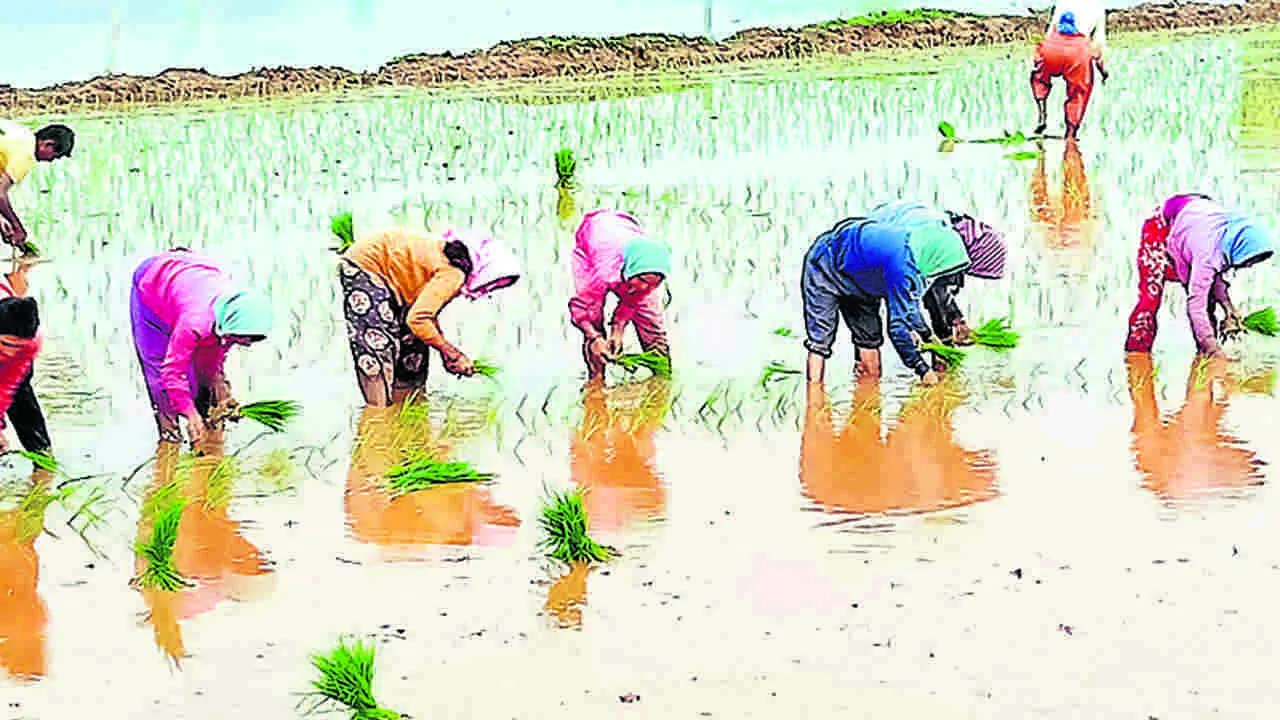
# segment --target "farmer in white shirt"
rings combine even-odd
[[[1067,97],[1064,107],[1067,138],[1076,138],[1093,89],[1094,66],[1104,84],[1108,76],[1102,57],[1106,47],[1105,28],[1105,10],[1098,0],[1061,0],[1054,11],[1046,37],[1038,46],[1030,80],[1038,114],[1036,135],[1044,134],[1047,124],[1047,100],[1050,93],[1052,77],[1061,77],[1066,81]]]
[[[0,119],[0,239],[18,248],[25,248],[27,236],[26,231],[10,202],[9,194],[10,188],[24,180],[37,162],[49,162],[70,156],[74,145],[74,132],[65,125],[55,124],[46,126],[34,133],[23,125],[9,120]]]

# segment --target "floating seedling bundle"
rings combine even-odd
[[[305,694],[313,700],[311,706],[306,710],[307,714],[322,710],[333,711],[344,708],[350,712],[352,720],[398,720],[402,717],[400,713],[381,707],[373,695],[375,647],[358,640],[352,645],[347,645],[345,640],[340,640],[338,646],[327,654],[312,655],[311,663],[321,676],[312,683],[313,691]]]
[[[236,417],[250,419],[262,425],[272,432],[281,432],[287,427],[288,423],[300,414],[301,408],[299,403],[292,401],[260,401],[242,406],[237,410]]]
[[[1251,313],[1242,319],[1242,326],[1249,331],[1271,337],[1280,334],[1280,323],[1277,319],[1277,314],[1274,308],[1268,307]]]
[[[150,540],[137,544],[136,552],[148,563],[142,572],[133,579],[133,585],[145,589],[157,589],[168,593],[192,586],[178,571],[173,563],[173,553],[186,500],[177,492],[158,492],[157,497],[153,497],[154,521]]]
[[[617,357],[613,362],[629,373],[634,373],[642,368],[647,369],[656,377],[670,377],[672,373],[670,360],[668,356],[650,351],[636,354],[624,354]]]
[[[496,479],[496,474],[480,472],[468,463],[460,461],[439,461],[429,457],[420,456],[395,466],[387,472],[385,477],[388,490],[395,496],[399,496],[443,484],[486,482]]]
[[[353,214],[350,212],[344,212],[333,217],[330,226],[331,232],[335,235],[339,242],[338,246],[333,249],[339,253],[345,252],[354,242]]]
[[[581,488],[565,492],[552,492],[544,502],[539,521],[543,537],[538,546],[549,557],[571,566],[590,562],[607,562],[618,555],[616,548],[599,544],[589,536],[589,526]]]
[[[571,149],[563,148],[555,153],[554,158],[555,169],[557,176],[556,188],[572,191],[576,186],[576,177],[577,162]]]

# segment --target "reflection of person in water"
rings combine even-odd
[[[400,460],[401,448],[410,445],[427,448],[435,455],[447,455],[447,447],[429,437],[429,428],[423,427],[416,433],[403,430],[398,408],[367,407],[363,409],[358,422],[357,437],[348,474],[344,503],[349,531],[356,540],[381,546],[452,545],[488,544],[509,536],[508,530],[519,526],[519,520],[513,509],[494,502],[487,488],[473,483],[441,485],[393,498],[383,487],[382,478]]]
[[[274,580],[272,565],[255,545],[241,534],[240,523],[230,518],[224,492],[218,485],[232,479],[219,476],[217,470],[224,456],[220,442],[205,440],[202,454],[193,457],[186,478],[178,477],[178,445],[162,441],[158,444],[154,490],[176,483],[185,502],[172,554],[174,568],[193,585],[176,593],[143,587],[140,591],[148,608],[147,621],[152,625],[157,645],[177,663],[186,656],[179,623],[207,612],[226,599],[240,600],[259,595]],[[146,518],[139,521],[139,541],[150,538],[153,519]],[[135,570],[144,570],[146,560],[138,557]]]
[[[1060,195],[1055,197],[1050,195],[1044,152],[1037,159],[1031,183],[1032,220],[1048,253],[1077,271],[1083,271],[1091,257],[1098,232],[1098,221],[1093,217],[1092,199],[1084,161],[1077,142],[1069,140],[1064,143],[1062,166],[1062,187]]]
[[[836,431],[825,389],[820,383],[808,383],[805,427],[802,439],[800,479],[806,496],[828,511],[862,513],[922,513],[972,504],[994,498],[996,467],[989,452],[962,449],[954,439],[951,415],[965,400],[956,378],[950,375],[938,386],[920,389],[903,407],[896,426],[881,440],[881,389],[874,383],[857,384],[846,428]]]
[[[665,487],[654,466],[655,447],[654,436],[665,420],[672,388],[669,380],[654,378],[648,381],[607,390],[600,381],[587,384],[583,397],[584,415],[571,446],[571,475],[575,483],[585,490],[584,504],[592,528],[605,531],[617,530],[634,522],[642,522],[662,515],[666,501]],[[631,406],[625,409],[608,407],[611,398]]]
[[[1226,408],[1227,364],[1224,358],[1196,356],[1188,378],[1185,404],[1167,421],[1161,422],[1155,389],[1155,371],[1150,353],[1128,353],[1126,359],[1129,389],[1134,409],[1132,445],[1138,469],[1144,476],[1144,486],[1162,498],[1176,500],[1213,490],[1235,488],[1261,484],[1261,462],[1253,451],[1241,446],[1240,441],[1221,429]],[[1222,396],[1221,401],[1214,398],[1219,392]]]
[[[38,592],[39,576],[39,558],[34,544],[44,526],[44,514],[47,504],[38,502],[29,505],[35,512],[26,511],[21,507],[0,512],[0,665],[13,677],[24,680],[34,680],[46,675],[46,631],[49,610]],[[43,493],[53,473],[37,469],[33,475],[32,493]]]

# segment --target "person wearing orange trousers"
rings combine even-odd
[[[1102,56],[1105,45],[1105,11],[1093,0],[1070,0],[1059,5],[1046,37],[1038,46],[1030,78],[1032,90],[1037,106],[1037,126],[1033,134],[1042,135],[1047,127],[1047,103],[1053,77],[1062,77],[1066,84],[1067,98],[1064,106],[1066,138],[1076,138],[1093,90],[1095,66],[1103,83],[1109,78]],[[1066,5],[1083,5],[1079,9]]]

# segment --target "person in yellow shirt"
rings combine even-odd
[[[60,124],[50,124],[33,133],[23,125],[10,120],[0,119],[0,238],[15,247],[26,248],[27,232],[12,206],[9,197],[10,188],[24,181],[37,161],[48,162],[71,156],[75,140],[74,132],[68,127]]]

